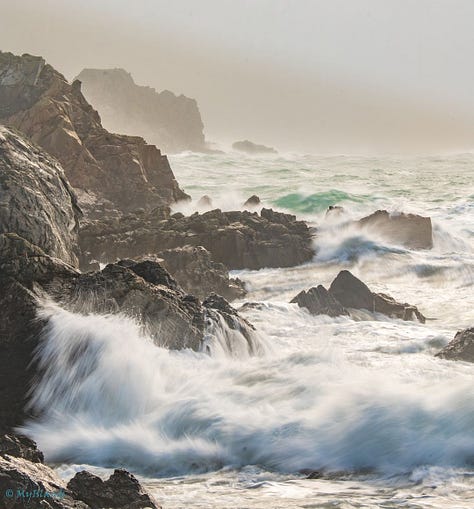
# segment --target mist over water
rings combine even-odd
[[[240,208],[247,197],[256,192],[263,204],[292,212],[318,226],[315,260],[300,267],[235,272],[250,289],[246,300],[256,304],[240,310],[257,328],[253,355],[239,338],[232,338],[238,347],[228,350],[229,332],[218,320],[209,330],[203,352],[171,351],[157,347],[131,320],[115,316],[76,315],[47,304],[41,313],[50,320],[38,355],[46,374],[32,392],[32,406],[42,414],[25,428],[65,477],[86,464],[100,474],[120,465],[140,475],[166,507],[358,507],[468,507],[474,492],[474,426],[473,365],[433,357],[460,329],[473,324],[474,244],[474,191],[464,184],[473,180],[474,155],[407,159],[339,156],[327,157],[289,155],[255,158],[231,154],[200,155],[188,153],[171,158],[177,178],[195,202],[175,207],[190,214],[203,194],[211,196],[215,205],[227,210]],[[403,302],[414,304],[430,319],[424,325],[360,311],[349,317],[313,316],[289,302],[300,290],[319,284],[328,285],[342,268],[348,268],[374,291],[386,292]],[[349,222],[380,208],[431,215],[434,228],[434,249],[415,252],[394,244],[369,230],[354,229]],[[306,469],[324,470],[330,479],[306,480],[299,472]],[[344,205],[345,214],[325,219],[328,204]]]

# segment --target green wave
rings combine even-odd
[[[356,195],[337,190],[331,190],[324,192],[316,193],[308,195],[304,195],[299,193],[294,193],[288,194],[279,198],[273,202],[276,206],[294,211],[305,213],[313,213],[325,211],[330,205],[335,205],[349,201],[360,203],[375,199],[369,195]]]

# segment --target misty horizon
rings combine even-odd
[[[274,147],[280,151],[296,151],[312,153],[438,153],[474,150],[474,103],[470,96],[474,83],[474,72],[468,67],[473,39],[468,20],[474,12],[474,6],[468,2],[405,2],[403,6],[392,1],[377,2],[366,0],[354,4],[341,0],[333,3],[304,1],[295,6],[288,1],[232,2],[207,0],[198,6],[190,2],[136,2],[134,11],[129,11],[125,2],[83,2],[80,6],[55,0],[43,4],[26,0],[5,7],[1,22],[0,45],[3,51],[41,55],[70,81],[85,68],[122,68],[131,74],[136,84],[197,99],[207,141],[228,148],[234,141],[246,139]]]

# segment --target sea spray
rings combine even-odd
[[[446,375],[446,361],[421,360],[413,371],[400,372],[400,365],[378,367],[352,361],[336,348],[329,347],[324,337],[314,337],[315,347],[307,353],[280,342],[281,349],[256,357],[235,358],[189,351],[170,351],[156,346],[132,320],[118,316],[78,315],[53,306],[42,310],[42,318],[48,321],[37,356],[42,376],[32,389],[30,405],[40,417],[25,424],[23,431],[37,440],[49,461],[83,463],[107,467],[122,466],[148,475],[166,476],[256,464],[270,471],[297,472],[302,469],[357,470],[369,467],[388,474],[410,471],[420,465],[461,466],[471,463],[474,456],[474,396],[471,390],[472,378],[463,373]]]

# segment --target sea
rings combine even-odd
[[[171,156],[170,162],[180,186],[194,199],[191,203],[175,205],[174,210],[189,213],[207,210],[197,205],[200,196],[209,195],[215,209],[238,210],[253,193],[259,196],[263,206],[293,214],[315,227],[314,260],[298,267],[235,271],[231,273],[245,282],[249,294],[233,304],[256,328],[260,347],[256,355],[227,349],[221,331],[210,332],[210,352],[172,351],[156,346],[132,320],[118,316],[77,315],[50,304],[40,311],[49,318],[49,327],[39,354],[46,372],[32,392],[33,405],[43,411],[39,419],[26,425],[25,431],[37,441],[47,460],[65,480],[84,468],[106,478],[116,466],[132,471],[165,509],[192,508],[284,509],[337,508],[470,509],[474,507],[474,364],[434,357],[461,329],[474,326],[474,153],[427,156],[372,156],[284,154],[255,156],[233,153],[198,154],[189,152]],[[327,287],[342,269],[350,270],[374,291],[392,295],[396,300],[416,305],[427,318],[425,325],[362,311],[349,317],[314,316],[289,301],[302,290],[321,284]],[[376,231],[354,229],[350,223],[379,209],[418,214],[432,218],[434,246],[428,250],[411,250],[379,236]],[[84,339],[90,344],[86,354],[70,362],[70,348]],[[329,205],[343,206],[343,214],[325,216]]]

